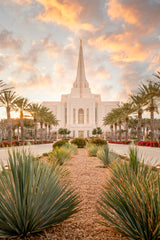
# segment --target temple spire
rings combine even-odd
[[[85,72],[84,62],[83,55],[82,40],[80,40],[79,56],[78,61],[78,65],[77,72],[76,81],[74,83],[73,87],[75,88],[79,88],[80,90],[80,95],[81,97],[82,89],[85,88],[89,88],[89,85],[86,79]]]

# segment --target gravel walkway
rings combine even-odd
[[[71,161],[67,163],[66,167],[70,170],[72,179],[71,180],[74,187],[76,187],[82,201],[81,204],[81,211],[74,215],[69,219],[65,221],[60,225],[55,228],[51,228],[46,231],[44,236],[41,235],[39,239],[60,240],[91,240],[96,239],[101,240],[105,239],[106,240],[120,240],[121,236],[113,232],[107,231],[105,227],[97,223],[102,219],[97,213],[96,208],[96,203],[98,199],[99,195],[101,191],[101,187],[105,182],[106,177],[109,175],[109,170],[104,168],[100,168],[100,163],[98,159],[94,157],[88,157],[87,153],[85,149],[79,149],[78,155],[74,156]]]

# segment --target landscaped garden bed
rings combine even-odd
[[[130,144],[132,142],[130,141],[109,141],[109,143],[118,144]]]
[[[136,144],[139,146],[153,147],[160,147],[160,142],[156,141],[140,141]]]
[[[25,141],[26,142],[23,142],[15,140],[16,141],[12,141],[12,146],[21,146],[28,145],[29,142]],[[45,144],[52,143],[52,141],[43,140],[42,142],[40,141],[33,141],[29,143],[33,145],[36,144],[34,145],[41,144]],[[0,148],[11,147],[11,143],[7,141],[2,141],[4,142],[0,142]]]

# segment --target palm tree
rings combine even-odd
[[[121,107],[121,113],[123,114],[123,118],[125,121],[126,125],[125,129],[126,133],[125,140],[128,141],[128,130],[129,116],[131,114],[134,112],[133,105],[131,102],[126,102],[128,103],[123,103]]]
[[[121,135],[122,131],[121,129],[122,123],[122,117],[123,113],[120,105],[118,105],[118,107],[113,109],[112,112],[113,112],[113,116],[116,120],[119,127],[119,139],[121,142],[122,138],[122,133]]]
[[[49,132],[48,133],[48,139],[51,140],[51,127],[52,125],[57,126],[58,125],[58,121],[56,119],[55,115],[52,113],[50,111],[47,117],[46,122],[47,123]]]
[[[29,111],[32,117],[33,117],[34,123],[34,140],[37,141],[37,130],[38,116],[40,110],[42,105],[37,103],[33,103],[29,105]]]
[[[114,121],[112,112],[110,112],[104,117],[103,121],[105,126],[106,125],[110,125],[111,133],[111,138],[113,141],[113,127]],[[92,133],[93,135],[93,132]]]
[[[39,111],[38,114],[38,120],[40,123],[40,127],[41,131],[40,132],[40,137],[42,143],[43,137],[43,124],[45,123],[46,117],[49,112],[49,108],[45,107],[46,106],[41,106]]]
[[[3,82],[5,81],[1,80],[0,81],[0,93],[4,92],[5,91],[11,91],[12,88],[11,87],[7,87],[7,84]]]
[[[45,119],[45,140],[49,139],[50,141],[50,135],[51,125],[55,125],[54,126],[58,125],[58,121],[57,121],[55,116],[52,112],[48,112],[45,116],[44,121]],[[47,133],[47,127],[49,131],[49,133]]]
[[[21,134],[21,141],[24,142],[24,118],[23,118],[24,116],[23,112],[29,110],[29,105],[28,100],[27,98],[23,98],[23,97],[17,100],[19,101],[16,101],[16,104],[18,108],[20,111],[20,118]]]
[[[155,140],[154,139],[154,112],[157,112],[158,114],[157,99],[158,99],[159,85],[156,83],[158,82],[148,81],[148,84],[142,84],[139,88],[139,94],[142,99],[143,97],[144,103],[145,107],[146,105],[146,110],[150,112],[150,121],[151,137],[151,141]]]
[[[108,115],[104,117],[104,125],[110,125],[111,129],[113,129],[113,124],[115,128],[115,141],[117,141],[117,122],[118,120],[116,112],[115,114],[115,109],[111,109],[113,110],[107,114]],[[113,135],[110,137],[113,138]],[[113,134],[112,130],[111,133],[112,134]]]
[[[143,111],[144,101],[143,97],[140,96],[142,95],[134,95],[134,94],[130,96],[133,104],[133,107],[138,114],[138,122],[137,133],[138,143],[141,139],[142,134],[141,131],[141,127],[142,117]]]
[[[9,90],[5,90],[7,91],[3,91],[0,95],[0,101],[5,108],[6,108],[7,118],[7,126],[8,136],[8,140],[12,145],[12,125],[11,116],[10,114],[11,110],[17,109],[16,108],[16,102],[18,101],[19,97],[17,97],[16,93]]]

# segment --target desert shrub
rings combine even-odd
[[[83,147],[87,144],[86,143],[85,139],[81,138],[76,138],[72,140],[71,143],[72,144],[78,145],[76,146],[79,148],[85,148]]]
[[[46,157],[50,154],[48,153],[43,153],[42,156],[46,156]]]
[[[10,142],[6,141],[3,141],[3,146],[6,147],[11,147],[11,146]]]
[[[94,144],[88,143],[87,145],[87,149],[89,156],[93,156],[96,157],[97,156],[97,152],[99,149],[99,147],[98,146]]]
[[[65,143],[64,147],[70,149],[73,154],[77,154],[78,153],[77,146],[75,144],[71,144],[68,142],[66,143]]]
[[[104,140],[99,138],[95,138],[91,139],[90,143],[92,144],[101,145],[106,145],[107,143],[108,142]]]
[[[158,173],[142,163],[139,163],[136,150],[133,150],[130,156],[129,163],[125,162],[114,165],[112,169],[112,176],[107,182],[99,201],[98,210],[99,213],[105,220],[101,223],[107,226],[109,222],[111,227],[120,233],[127,239],[132,240],[136,239],[145,240],[157,240],[159,236],[160,232],[160,181]]]
[[[9,153],[9,170],[6,170],[2,165],[2,171],[0,175],[0,203],[0,238],[13,238],[17,237],[21,239],[30,234],[38,232],[49,226],[53,226],[69,217],[77,211],[78,197],[68,181],[61,181],[62,176],[58,175],[54,168],[47,164],[41,162],[37,162],[33,156],[23,151],[24,152],[17,152]]]
[[[59,148],[57,147],[53,149],[50,155],[49,159],[53,161],[54,160],[55,160],[57,164],[61,165],[65,164],[63,163],[66,162],[66,161],[71,159],[71,149],[63,147]]]
[[[103,146],[105,147],[99,149],[97,153],[97,157],[102,161],[104,167],[107,167],[111,162],[109,154],[109,149],[108,145]]]
[[[19,146],[20,144],[20,142],[16,140],[14,141],[12,141],[12,146]]]
[[[58,141],[57,142],[53,144],[53,148],[60,147],[61,147],[67,143],[69,141],[65,139],[62,140]]]

